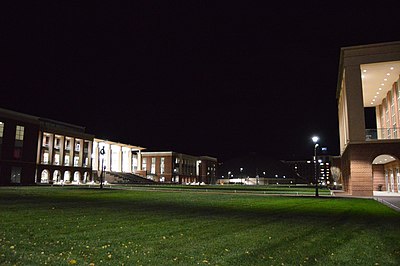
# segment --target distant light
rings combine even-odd
[[[380,90],[382,90],[381,86],[379,89]]]
[[[376,94],[374,97],[375,98],[377,98]]]
[[[382,83],[380,84],[383,86],[386,84]]]
[[[390,70],[393,70],[394,68],[395,67],[390,67]]]
[[[241,166],[240,171],[243,171],[243,168]]]
[[[375,99],[371,100],[374,101],[375,101]]]
[[[307,161],[307,163],[311,163],[311,161]]]
[[[379,95],[379,92],[375,93]]]
[[[385,78],[384,81],[387,81],[387,78]]]
[[[278,175],[275,175],[275,177],[278,177]]]
[[[390,73],[385,74],[388,76],[390,76]]]
[[[318,136],[313,136],[312,139],[313,142],[316,143],[318,142],[319,138]]]
[[[368,70],[363,70],[364,73],[368,72],[366,71]]]

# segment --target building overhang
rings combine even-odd
[[[111,145],[119,146],[131,149],[132,150],[139,150],[137,151],[145,150],[146,148],[138,146],[136,146],[128,144],[106,140],[95,138],[94,141],[99,143],[103,143]]]
[[[337,87],[336,92],[336,98],[339,99],[340,93],[342,88],[343,80],[345,74],[345,70],[346,66],[360,66],[364,64],[373,64],[387,62],[400,61],[400,40],[395,42],[390,42],[374,44],[356,46],[346,47],[341,48],[340,55],[338,77]]]

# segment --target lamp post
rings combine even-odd
[[[241,166],[240,171],[241,184],[243,185],[243,169]]]
[[[100,151],[99,151],[101,159],[102,159],[101,161],[102,163],[100,177],[100,189],[104,188],[103,187],[103,181],[104,165],[104,156],[105,152],[104,145]]]
[[[318,186],[318,179],[317,162],[317,149],[319,145],[318,143],[319,137],[315,136],[313,136],[312,139],[315,145],[314,146],[314,158],[315,176],[315,196],[318,197],[319,197]]]

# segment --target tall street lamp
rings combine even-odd
[[[319,145],[318,142],[320,137],[314,136],[311,138],[315,145],[314,146],[314,158],[315,176],[315,196],[318,197],[319,197],[318,188],[318,180],[317,163],[317,149]]]
[[[102,167],[101,165],[100,180],[100,189],[104,188],[103,187],[103,183],[104,167],[104,158],[105,152],[104,145],[100,151],[99,149],[100,156],[98,157],[101,157],[101,163]]]

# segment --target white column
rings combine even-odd
[[[140,171],[142,170],[142,161],[141,150],[138,151],[137,162],[138,160],[137,170]]]

